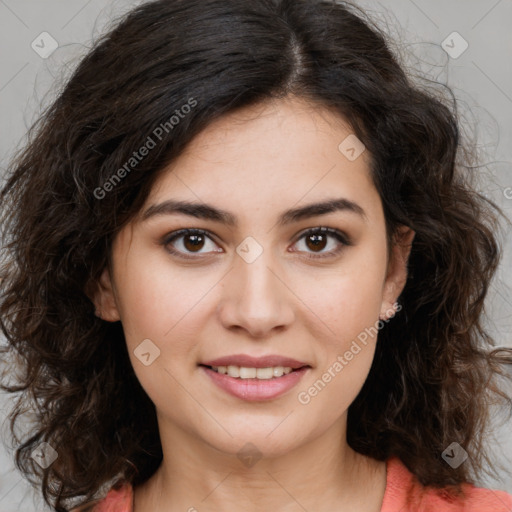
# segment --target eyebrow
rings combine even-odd
[[[168,200],[151,206],[142,215],[143,221],[156,216],[178,214],[182,214],[205,220],[209,220],[221,223],[231,227],[237,227],[237,218],[233,214],[229,212],[204,203],[200,203],[185,201]],[[367,220],[366,214],[361,206],[354,202],[345,198],[338,198],[336,199],[330,199],[322,202],[309,204],[305,206],[284,211],[280,216],[277,222],[280,225],[286,225],[303,219],[327,214],[339,211],[343,211],[355,214]]]

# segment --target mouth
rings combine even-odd
[[[311,368],[310,364],[295,368],[287,367],[285,372],[285,367],[251,368],[231,366],[225,367],[216,367],[203,364],[197,365],[216,387],[228,394],[244,401],[259,402],[275,399],[283,395],[297,385],[304,376]]]
[[[218,366],[199,364],[201,366],[219,374],[228,376],[232,378],[244,380],[268,380],[280,378],[291,373],[312,367],[309,365],[304,365],[296,368],[280,366],[262,368],[246,367],[241,367],[233,365],[225,366]]]

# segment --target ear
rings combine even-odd
[[[114,288],[108,267],[105,267],[99,279],[95,282],[90,284],[87,288],[87,294],[96,307],[96,315],[106,321],[113,322],[120,320],[120,316],[115,298]]]
[[[407,277],[407,264],[415,234],[414,231],[406,226],[401,226],[393,238],[393,243],[390,258],[388,264],[386,279],[384,284],[383,291],[380,319],[384,320],[394,315],[396,308],[396,302],[406,283]]]

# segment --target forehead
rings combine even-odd
[[[339,197],[365,205],[371,210],[380,200],[370,175],[370,157],[365,150],[355,159],[347,158],[345,141],[355,137],[351,128],[339,115],[321,107],[296,98],[287,98],[262,103],[233,112],[213,122],[193,139],[186,149],[161,175],[154,185],[146,205],[172,198],[218,205],[227,210],[242,210],[248,214],[269,212],[276,209],[282,210],[284,205],[303,204]]]

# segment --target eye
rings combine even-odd
[[[323,227],[310,229],[301,234],[297,243],[300,247],[300,242],[304,242],[305,252],[312,249],[313,253],[307,254],[307,258],[318,258],[333,257],[339,254],[344,247],[345,246],[351,245],[349,238],[342,232],[333,228]],[[326,247],[330,247],[330,250],[322,252]],[[330,238],[331,243],[328,242]]]
[[[196,256],[188,256],[187,253],[192,254],[205,254],[211,252],[222,252],[222,249],[215,249],[216,245],[206,231],[199,229],[183,229],[178,231],[177,231],[166,237],[163,243],[171,253],[183,258],[193,259]],[[206,251],[202,251],[200,250],[206,247]],[[209,240],[210,244],[207,243]]]
[[[190,254],[204,255],[210,253],[216,253],[223,252],[213,240],[207,231],[199,229],[193,229],[189,228],[180,230],[172,233],[165,237],[162,243],[170,253],[184,259],[196,259]],[[318,258],[333,257],[339,254],[344,247],[351,245],[350,239],[342,232],[333,228],[323,227],[316,227],[308,230],[302,233],[295,244],[300,246],[300,242],[304,242],[305,249],[300,249],[292,252],[313,252],[306,255],[307,258]],[[325,247],[330,247],[330,250],[324,251]]]

